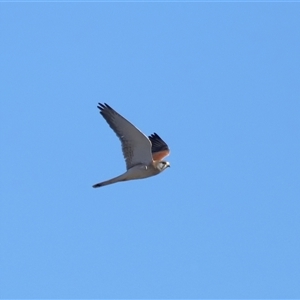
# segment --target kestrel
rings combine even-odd
[[[94,189],[100,187],[118,182],[150,177],[160,173],[170,166],[170,163],[161,159],[169,155],[170,151],[167,144],[155,133],[154,133],[148,137],[145,135],[137,128],[108,105],[105,102],[104,104],[98,103],[98,106],[100,113],[114,131],[120,140],[122,145],[122,149],[126,164],[127,171],[121,175],[106,181],[93,185]]]

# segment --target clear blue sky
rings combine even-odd
[[[1,20],[1,199],[0,294],[4,298],[300,298],[300,85],[300,3],[0,3]],[[91,185],[123,173],[125,168],[119,141],[97,110],[97,102],[106,102],[147,134],[156,132],[169,144],[171,168],[156,177],[93,189]]]

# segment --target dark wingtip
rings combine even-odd
[[[168,146],[157,133],[153,133],[148,137],[152,144],[152,153],[158,152],[160,151],[169,150]]]
[[[158,134],[154,132],[154,133],[149,136],[149,138],[157,138],[161,139],[159,135]]]
[[[107,103],[103,103],[102,105],[102,103],[98,103],[97,109],[98,108],[100,110],[100,114],[103,110],[108,109],[112,110],[112,109]]]
[[[163,141],[161,137],[156,133],[155,132],[149,136],[149,139],[152,141],[156,139],[156,140],[160,140]]]

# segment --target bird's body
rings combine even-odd
[[[169,149],[166,143],[155,133],[147,137],[138,129],[128,121],[109,106],[106,104],[99,103],[100,112],[110,126],[115,132],[121,141],[123,153],[126,163],[127,170],[124,174],[103,182],[93,185],[94,188],[100,187],[118,182],[136,179],[141,179],[153,176],[160,173],[170,166],[169,162],[161,160],[170,153]]]
[[[121,175],[111,179],[94,185],[93,187],[101,187],[110,184],[118,182],[132,180],[137,179],[141,179],[156,175],[160,173],[160,171],[154,167],[150,164],[150,165],[139,164],[129,169],[124,173]]]

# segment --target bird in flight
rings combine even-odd
[[[155,133],[152,134],[148,137],[145,135],[137,128],[108,105],[105,102],[104,104],[98,103],[98,108],[101,114],[116,134],[121,141],[123,154],[126,164],[127,171],[121,175],[106,181],[95,184],[93,187],[96,188],[119,182],[150,177],[160,173],[170,166],[169,162],[163,160],[163,158],[169,155],[170,151],[167,144]]]

